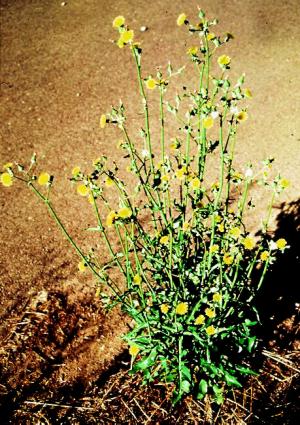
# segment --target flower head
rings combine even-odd
[[[207,335],[208,335],[210,336],[215,334],[215,327],[212,325],[206,328],[206,330]]]
[[[210,41],[214,39],[215,37],[216,39],[216,37],[214,33],[210,33],[208,34],[207,35],[207,40]]]
[[[249,98],[250,100],[253,96],[252,95],[252,93],[249,88],[245,88],[244,93],[245,97]]]
[[[120,36],[120,40],[125,44],[132,42],[134,37],[134,31],[132,30],[127,30],[123,32],[122,32]]]
[[[121,208],[118,212],[118,216],[123,219],[126,219],[131,217],[132,216],[132,212],[130,208],[126,207]]]
[[[232,237],[236,239],[240,237],[241,233],[241,231],[239,227],[234,227],[229,231],[231,232],[229,232]]]
[[[177,21],[177,25],[179,26],[182,26],[185,22],[187,18],[185,14],[183,13],[181,13],[178,17],[176,23]]]
[[[160,304],[160,309],[163,314],[167,314],[169,310],[169,306],[166,304],[162,304],[161,306]]]
[[[142,279],[140,275],[138,274],[136,274],[133,278],[133,283],[136,285],[140,285],[142,281]]]
[[[86,270],[87,266],[85,262],[84,261],[80,261],[78,264],[78,268],[80,272],[84,272]]]
[[[203,119],[203,127],[206,129],[211,129],[209,128],[213,127],[214,121],[212,117],[210,116]]]
[[[103,128],[101,129],[105,128],[107,120],[106,115],[104,114],[102,114],[100,118],[100,128]]]
[[[251,250],[255,248],[256,243],[254,238],[249,236],[247,236],[247,237],[243,239],[242,243],[247,250]]]
[[[263,261],[267,261],[267,259],[268,259],[270,255],[268,251],[263,251],[260,256],[260,259]]]
[[[198,315],[200,316],[196,317],[194,324],[196,325],[200,325],[204,324],[205,320],[205,316],[203,315]]]
[[[236,118],[239,122],[246,121],[248,118],[248,113],[245,111],[241,111],[236,114]]]
[[[277,240],[276,243],[278,249],[284,249],[286,247],[287,243],[287,241],[283,238],[281,238]]]
[[[217,59],[218,63],[221,67],[228,66],[230,64],[231,60],[232,59],[228,56],[226,55],[222,55]]]
[[[5,172],[1,174],[0,180],[3,185],[3,186],[8,187],[10,187],[11,186],[13,182],[13,177],[7,172]]]
[[[13,167],[13,163],[11,162],[7,162],[9,163],[5,163],[3,166],[4,171],[5,170],[10,169]]]
[[[160,238],[160,243],[164,245],[167,245],[169,241],[169,236],[167,235],[163,236]]]
[[[147,88],[147,89],[151,90],[155,89],[155,88],[157,84],[157,82],[152,78],[148,78],[145,83],[145,84]]]
[[[137,345],[131,345],[129,349],[129,354],[133,357],[134,357],[139,353],[140,349]]]
[[[125,21],[125,18],[122,16],[117,16],[113,21],[113,27],[115,28],[119,28],[124,25]]]
[[[111,187],[114,183],[114,181],[109,177],[107,177],[105,181],[105,186],[107,187]]]
[[[218,293],[214,293],[213,296],[213,301],[217,303],[221,302],[222,298],[222,295],[221,294],[217,292]]]
[[[190,187],[194,190],[196,190],[200,188],[201,183],[199,178],[197,177],[193,178],[190,182]]]
[[[213,244],[210,248],[210,252],[213,253],[217,253],[219,250],[219,246],[217,244]]]
[[[223,261],[226,265],[230,265],[232,264],[234,259],[233,256],[228,253],[225,253],[223,257]]]
[[[49,183],[50,179],[50,175],[48,173],[44,172],[40,174],[38,178],[38,184],[42,186],[47,185]]]
[[[183,315],[187,313],[188,309],[188,304],[186,302],[183,302],[179,303],[176,307],[176,314],[181,315]]]
[[[182,227],[182,229],[184,232],[189,230],[190,228],[191,227],[189,222],[188,221],[184,221],[186,222],[183,222]]]
[[[89,188],[84,184],[79,184],[77,187],[77,193],[82,196],[84,197],[88,195],[89,193]]]
[[[285,189],[289,187],[290,185],[290,181],[288,179],[284,178],[280,179],[279,183],[282,188]]]
[[[193,46],[193,47],[188,48],[187,53],[188,54],[192,56],[193,56],[197,55],[198,49],[198,47],[197,46]]]
[[[106,224],[108,227],[112,227],[113,224],[118,217],[118,215],[115,211],[111,211],[107,216],[106,220]]]
[[[187,172],[187,170],[185,166],[184,166],[180,168],[176,171],[175,176],[176,174],[176,176],[179,180],[183,180]]]
[[[214,310],[210,308],[206,308],[205,310],[205,314],[210,318],[214,318],[215,316],[215,312]]]
[[[72,171],[72,176],[74,177],[78,175],[81,171],[79,166],[77,166],[73,168]]]

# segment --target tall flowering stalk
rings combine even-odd
[[[185,26],[195,38],[195,44],[188,48],[187,55],[195,70],[199,82],[193,91],[183,87],[172,102],[165,102],[165,93],[172,85],[172,78],[184,68],[175,72],[169,63],[165,76],[160,69],[155,77],[143,75],[141,45],[134,40],[134,31],[128,27],[123,16],[114,18],[113,27],[120,33],[116,45],[120,48],[129,48],[135,67],[144,116],[144,125],[139,131],[144,147],[135,142],[127,126],[125,108],[121,103],[99,118],[101,131],[108,125],[116,125],[122,139],[118,145],[128,160],[127,170],[135,184],[130,186],[120,176],[118,167],[103,156],[94,161],[92,172],[84,173],[78,166],[73,169],[71,178],[79,195],[87,199],[95,213],[96,227],[88,229],[100,235],[110,257],[109,261],[101,262],[94,250],[86,253],[80,248],[61,221],[50,200],[53,178],[46,172],[35,175],[36,159],[34,155],[28,168],[12,163],[5,164],[0,180],[4,186],[11,186],[15,179],[23,181],[46,206],[49,212],[80,257],[79,272],[91,271],[99,284],[97,294],[109,309],[118,302],[133,320],[132,329],[123,338],[128,341],[132,362],[131,373],[142,371],[146,382],[158,380],[174,387],[174,403],[190,392],[200,399],[210,392],[218,403],[222,403],[224,387],[241,386],[241,376],[255,373],[247,366],[247,359],[256,346],[255,327],[259,321],[254,299],[276,254],[285,250],[288,246],[284,239],[273,241],[268,230],[272,206],[279,193],[290,183],[279,175],[270,181],[269,175],[273,159],[265,160],[261,169],[255,173],[252,164],[248,164],[243,173],[235,169],[234,152],[238,128],[249,118],[244,101],[252,97],[250,90],[244,87],[244,75],[233,85],[229,78],[231,59],[227,54],[216,55],[216,51],[234,37],[228,33],[221,37],[210,30],[218,21],[207,19],[204,12],[200,9],[196,23],[192,24],[183,12],[177,19],[178,26]],[[250,187],[255,180],[271,190],[269,207],[259,236],[250,235],[244,224],[244,215],[250,205],[248,198]],[[159,112],[160,140],[153,140],[148,103],[148,96],[157,97]],[[207,177],[207,161],[210,156],[220,163],[217,179],[212,183]],[[170,140],[166,135],[166,124],[171,118],[178,124],[178,131]],[[119,274],[109,272],[113,267]],[[117,238],[118,244],[111,242]]]

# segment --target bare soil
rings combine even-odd
[[[142,386],[140,377],[128,378],[129,356],[121,337],[127,330],[127,320],[117,308],[108,314],[95,296],[95,284],[91,276],[77,274],[78,260],[43,208],[24,186],[15,183],[10,189],[0,187],[1,254],[0,259],[0,369],[1,423],[24,424],[122,424],[211,424],[296,424],[299,386],[299,290],[300,203],[299,190],[300,168],[300,123],[297,107],[300,103],[299,71],[300,67],[300,13],[298,0],[237,1],[203,0],[200,5],[210,16],[220,18],[220,30],[232,32],[236,37],[226,52],[232,57],[234,77],[246,71],[247,83],[254,95],[249,111],[249,119],[239,134],[237,164],[242,170],[250,159],[255,163],[271,156],[276,157],[275,168],[292,183],[272,213],[275,236],[285,237],[291,247],[269,274],[259,302],[263,325],[260,336],[262,355],[253,360],[262,375],[247,381],[244,391],[232,393],[222,409],[187,398],[179,407],[171,408],[170,390],[155,383],[149,388]],[[33,152],[37,152],[40,169],[55,175],[53,199],[66,227],[85,249],[92,240],[84,229],[95,222],[92,214],[68,180],[74,165],[87,170],[94,159],[104,153],[121,165],[125,163],[116,147],[119,135],[111,129],[99,130],[99,116],[122,98],[127,110],[131,133],[135,134],[143,124],[132,60],[127,51],[116,48],[110,41],[116,36],[111,26],[113,18],[120,14],[124,15],[142,42],[144,53],[144,76],[154,73],[157,66],[167,64],[168,59],[177,67],[186,62],[185,50],[193,43],[175,23],[178,14],[184,11],[189,16],[195,16],[197,3],[188,1],[134,1],[70,0],[65,2],[50,0],[1,0],[1,131],[0,164],[11,161],[28,162]],[[253,196],[257,207],[248,224],[253,231],[257,228],[267,202],[263,193],[254,187]],[[186,68],[186,81],[193,81],[192,69]],[[149,27],[145,33],[138,32],[142,25]],[[94,246],[102,253],[101,242]]]

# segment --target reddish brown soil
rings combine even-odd
[[[143,43],[145,76],[155,72],[156,67],[171,61],[176,67],[186,62],[185,51],[190,44],[189,37],[175,23],[177,15],[183,11],[190,16],[196,16],[196,1],[165,1],[105,2],[101,0],[71,0],[66,2],[45,0],[1,0],[1,131],[0,164],[10,161],[28,162],[33,152],[37,152],[40,170],[46,170],[55,176],[54,202],[66,226],[85,249],[91,240],[83,229],[94,224],[94,219],[84,201],[80,200],[68,180],[72,167],[78,165],[87,170],[93,160],[103,153],[122,164],[116,145],[119,135],[111,129],[99,130],[99,116],[121,98],[126,106],[131,132],[136,131],[142,125],[133,64],[128,51],[118,49],[110,41],[115,35],[111,25],[112,19],[119,14],[125,15]],[[128,359],[120,336],[126,331],[126,320],[117,309],[107,315],[95,297],[95,286],[90,276],[77,275],[77,258],[50,219],[43,206],[21,184],[15,184],[9,189],[0,186],[1,212],[0,299],[1,377],[2,419],[11,423],[175,423],[213,423],[208,407],[203,417],[201,405],[194,406],[192,401],[186,401],[182,407],[173,411],[155,386],[151,391],[135,388],[135,383],[124,376]],[[264,338],[269,341],[273,350],[291,361],[294,369],[297,335],[295,281],[299,271],[296,255],[299,247],[300,122],[297,107],[300,103],[299,73],[300,65],[300,17],[298,0],[237,1],[203,0],[201,5],[211,17],[217,16],[221,21],[220,29],[232,32],[236,38],[227,50],[233,60],[233,73],[235,77],[246,71],[247,83],[255,95],[249,110],[250,118],[239,134],[237,162],[242,169],[250,159],[255,163],[269,156],[276,157],[275,168],[291,181],[291,186],[277,205],[273,215],[273,223],[278,235],[288,238],[291,249],[270,276],[261,302],[266,322]],[[222,414],[214,412],[215,423],[293,423],[295,401],[293,389],[298,373],[272,359],[263,369],[268,378],[260,384],[250,383],[245,391],[251,390],[251,407],[239,399],[240,409],[235,414],[229,404]],[[249,225],[255,230],[267,201],[258,190],[254,195],[258,207]],[[145,33],[138,33],[141,25],[149,27]],[[186,81],[192,80],[191,71],[188,67]],[[276,375],[273,382],[268,373]],[[273,422],[264,422],[269,416]]]

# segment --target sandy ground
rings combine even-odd
[[[170,60],[175,67],[186,63],[186,48],[192,43],[185,31],[176,27],[176,19],[180,11],[195,17],[197,1],[138,1],[68,0],[63,7],[61,1],[47,0],[1,0],[1,131],[0,164],[11,161],[28,162],[33,152],[38,153],[39,169],[55,175],[54,202],[67,228],[84,247],[88,246],[87,234],[82,230],[88,225],[94,225],[94,219],[86,202],[79,198],[68,180],[75,165],[88,169],[92,161],[103,153],[120,162],[120,153],[116,147],[119,134],[113,129],[99,130],[99,117],[121,98],[127,109],[131,132],[135,134],[142,124],[133,63],[128,51],[119,49],[110,42],[116,36],[111,24],[116,15],[123,14],[142,42],[144,53],[144,76],[154,73],[157,66],[166,64]],[[43,206],[21,184],[15,184],[9,189],[0,186],[1,253],[0,258],[0,329],[4,350],[14,341],[20,352],[28,353],[30,343],[35,347],[34,359],[27,357],[28,369],[17,366],[25,385],[33,380],[29,362],[54,362],[63,357],[63,365],[54,372],[48,371],[50,378],[70,383],[79,378],[85,382],[92,381],[123,348],[119,335],[125,330],[124,319],[116,312],[107,319],[94,295],[94,285],[90,276],[77,275],[77,258],[50,219]],[[299,201],[300,157],[300,123],[299,116],[300,94],[299,74],[300,64],[300,0],[267,0],[263,2],[258,0],[203,0],[200,5],[212,17],[218,17],[220,21],[219,31],[229,31],[235,35],[234,41],[223,50],[232,57],[232,78],[246,72],[247,85],[253,92],[247,123],[241,128],[237,150],[237,162],[242,170],[250,159],[255,163],[271,156],[276,157],[275,168],[291,181],[291,186],[281,199],[287,203]],[[27,343],[13,340],[15,331],[22,326],[31,326],[33,320],[41,320],[40,343],[32,335]],[[41,314],[54,315],[62,333],[55,327],[53,331],[52,348],[45,351],[42,336],[50,332],[42,319]],[[4,355],[10,391],[18,385],[15,368],[9,364],[9,356]],[[266,202],[263,194],[258,194],[255,199],[258,206],[252,226],[259,220]],[[139,33],[140,25],[148,26],[148,31]],[[189,67],[186,72],[187,81],[193,78]],[[27,311],[39,312],[33,318]],[[273,224],[279,211],[274,209]]]

